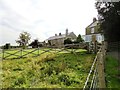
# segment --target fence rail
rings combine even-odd
[[[19,49],[15,51],[13,50],[4,50],[3,48],[2,53],[2,59],[8,59],[9,57],[14,58],[21,58],[30,54],[36,55],[36,56],[40,54],[36,53],[33,53],[39,50],[39,48],[38,48],[36,49],[35,49],[31,51],[30,52],[28,48],[27,50],[29,51],[27,51],[24,49]]]
[[[84,90],[88,89],[91,90],[95,89],[95,90],[99,88],[105,88],[105,81],[104,70],[104,66],[105,52],[106,52],[105,49],[105,44],[103,45],[102,46],[97,53],[97,54],[94,60],[88,75],[85,83],[83,89]]]
[[[33,57],[41,55],[48,52],[50,53],[54,53],[67,52],[68,53],[73,52],[77,52],[78,49],[72,49],[60,48],[62,49],[54,48],[46,48],[48,49],[44,48],[38,48],[34,49],[19,49],[15,51],[13,50],[4,50],[3,48],[1,56],[2,59],[13,59],[27,57],[29,55],[33,56]]]

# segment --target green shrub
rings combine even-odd
[[[119,76],[118,67],[119,69],[118,60],[111,56],[108,56],[106,57],[105,68],[106,82],[107,89],[108,88],[120,88],[120,81],[119,83],[120,80],[118,74]]]
[[[44,57],[42,61],[46,62],[53,61],[54,61],[55,55],[56,54],[50,54],[46,55],[45,59]]]
[[[71,82],[69,76],[64,74],[61,74],[58,78],[58,79],[61,83],[62,81],[64,85],[70,86],[71,84]]]
[[[50,76],[53,72],[54,68],[53,67],[49,67],[45,69],[47,70],[44,71],[45,74]]]
[[[21,85],[26,83],[26,78],[22,77],[18,77],[15,82],[14,84],[17,85],[21,86]]]

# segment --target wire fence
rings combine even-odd
[[[95,90],[99,88],[105,88],[105,82],[104,69],[104,65],[105,53],[106,53],[105,49],[105,45],[102,45],[98,52],[97,53],[97,54],[94,60],[88,75],[86,81],[84,85],[83,90],[89,89],[90,90]]]

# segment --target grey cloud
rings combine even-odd
[[[35,24],[39,24],[45,22],[45,20],[38,20],[33,23]]]
[[[0,25],[3,26],[7,27],[15,31],[22,31],[20,29],[16,28],[9,23],[10,22],[2,21]]]
[[[0,2],[0,10],[3,11],[1,12],[5,14],[1,15],[0,16],[0,25],[6,27],[7,27],[15,31],[22,31],[24,28],[24,23],[23,22],[27,19],[25,18],[19,14],[14,11],[14,10],[9,7],[3,2],[2,1],[2,0]]]

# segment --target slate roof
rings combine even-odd
[[[93,27],[97,25],[98,22],[99,24],[99,21],[97,19],[96,21],[91,23],[91,24],[86,27],[88,28],[89,26],[89,28]]]
[[[66,36],[66,34],[60,34],[62,35],[52,36],[47,39],[48,40],[52,40],[61,38],[65,38]],[[72,32],[69,32],[71,33],[68,33],[69,36]]]

